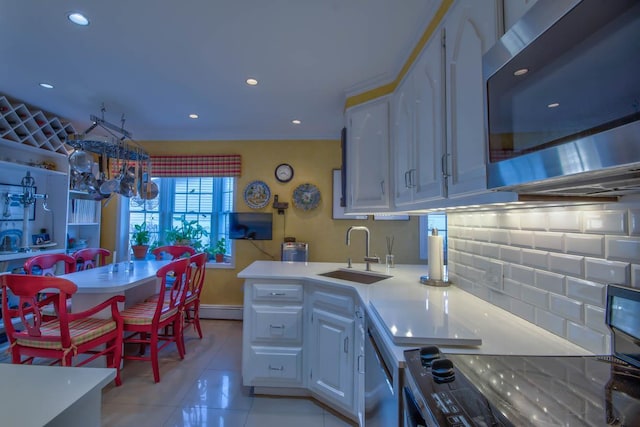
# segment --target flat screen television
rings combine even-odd
[[[242,212],[229,213],[229,235],[230,239],[265,240],[272,240],[272,225],[273,217],[272,213]]]

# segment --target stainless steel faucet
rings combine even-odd
[[[350,237],[352,230],[360,230],[365,232],[365,238],[366,250],[364,260],[366,264],[366,271],[371,271],[370,263],[379,263],[380,261],[379,257],[376,256],[372,257],[370,255],[370,232],[368,228],[364,226],[352,226],[348,228],[346,236],[346,245],[349,246],[350,244]]]

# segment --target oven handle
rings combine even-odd
[[[390,370],[387,365],[378,346],[374,337],[368,327],[367,332],[368,338],[370,342],[375,353],[378,364],[381,366],[390,387],[393,389],[393,377]]]

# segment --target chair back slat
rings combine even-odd
[[[180,309],[185,300],[187,286],[190,274],[190,258],[180,258],[169,263],[159,269],[156,274],[161,281],[160,289],[167,289],[167,280],[170,274],[175,280],[168,292],[160,292],[154,317],[158,318],[164,314],[171,311]],[[164,299],[168,296],[168,300]]]
[[[73,253],[72,256],[76,261],[76,267],[77,271],[80,271],[93,268],[100,266],[105,265],[107,257],[111,255],[111,252],[109,250],[102,248],[84,248],[86,249],[81,249]]]
[[[206,253],[200,253],[196,255],[191,257],[191,273],[189,282],[188,291],[195,297],[199,298],[204,282],[206,268],[206,264],[208,257]]]

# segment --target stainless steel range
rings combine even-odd
[[[406,369],[406,384],[404,392],[406,426],[586,426],[614,425],[619,426],[640,426],[640,291],[611,285],[607,288],[607,324],[612,332],[613,355],[595,356],[525,356],[442,354],[437,347],[426,347],[405,351]]]

